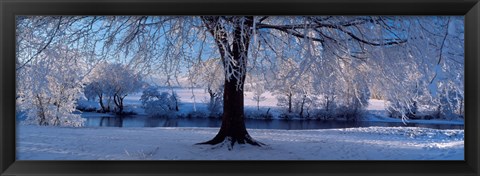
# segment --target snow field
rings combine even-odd
[[[108,127],[96,128],[72,128],[44,127],[20,125],[17,134],[17,159],[22,160],[464,160],[464,130],[440,130],[412,127],[400,127],[396,128],[378,127],[317,130],[276,130],[250,129],[249,133],[255,139],[268,145],[261,147],[236,144],[230,152],[226,146],[194,145],[196,143],[209,140],[218,132],[218,128],[112,128]]]

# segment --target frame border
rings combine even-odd
[[[287,175],[420,175],[459,175],[470,176],[479,175],[480,142],[479,131],[480,124],[478,119],[479,111],[479,85],[480,33],[480,5],[479,0],[330,0],[205,0],[106,0],[100,1],[84,0],[0,0],[0,126],[0,175],[136,175]],[[465,16],[465,91],[469,97],[465,97],[465,161],[460,161],[15,161],[15,117],[15,91],[15,15],[22,15],[244,15],[242,14],[255,15],[460,15]]]

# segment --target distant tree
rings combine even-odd
[[[214,117],[222,112],[223,102],[223,87],[220,87],[215,90],[208,90],[208,92],[210,96],[210,98],[207,105],[207,109],[210,113],[210,116]]]
[[[142,88],[143,84],[141,75],[128,68],[124,65],[117,63],[110,63],[104,62],[95,67],[89,77],[89,83],[86,87],[86,91],[90,94],[95,93],[98,98],[101,107],[103,112],[107,112],[111,111],[111,105],[113,104],[116,113],[122,113],[124,108],[123,101],[128,94],[137,92]]]
[[[313,85],[311,72],[303,71],[303,74],[301,69],[305,69],[305,67],[298,63],[294,59],[290,58],[285,60],[280,60],[275,71],[277,73],[273,85],[270,89],[277,95],[278,105],[283,107],[287,107],[287,114],[292,113],[298,113],[298,117],[304,117],[304,113],[307,107],[312,103],[312,99],[314,95]]]
[[[151,115],[172,115],[174,111],[175,112],[178,111],[178,106],[179,100],[178,96],[175,92],[172,94],[167,93],[169,92],[160,92],[158,87],[152,86],[150,87],[145,89],[142,94],[140,100],[142,103],[142,105],[145,110],[145,112]]]
[[[196,66],[191,69],[191,74],[195,74],[193,77],[198,84],[204,87],[209,96],[209,99],[207,104],[207,108],[210,112],[211,116],[217,114],[220,112],[223,105],[223,92],[224,78],[223,69],[219,59],[212,58],[202,62]]]
[[[259,110],[259,103],[266,100],[266,97],[262,95],[266,92],[264,85],[262,84],[264,83],[256,82],[254,86],[253,87],[253,95],[252,100],[254,100],[255,101],[257,106],[257,110]]]
[[[278,105],[281,106],[287,107],[287,113],[293,113],[293,98],[297,88],[301,85],[297,81],[299,77],[297,70],[298,66],[296,62],[292,59],[288,59],[286,60],[280,60],[280,65],[278,68],[278,73],[275,79],[276,80],[274,84],[273,90],[277,96],[278,101]]]

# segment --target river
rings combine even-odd
[[[464,125],[460,124],[439,124],[417,123],[407,123],[406,125],[400,122],[388,122],[366,121],[354,121],[316,120],[289,120],[275,119],[271,120],[255,119],[246,119],[245,122],[247,128],[258,129],[282,129],[291,130],[314,129],[352,128],[353,127],[368,127],[372,126],[389,127],[423,127],[437,129],[464,129]],[[145,116],[143,115],[134,115],[132,116],[110,116],[98,117],[100,116],[87,117],[86,126],[89,127],[220,127],[221,123],[221,119],[197,118],[175,118],[171,119]]]

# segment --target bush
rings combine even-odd
[[[170,115],[175,114],[176,111],[178,111],[178,102],[179,98],[178,97],[175,93],[171,94],[167,92],[159,92],[158,87],[150,87],[145,90],[144,90],[140,100],[142,103],[143,108],[144,108],[146,113],[152,115],[161,115],[159,116]]]
[[[435,108],[432,106],[422,106],[421,110],[419,110],[420,108],[415,107],[414,110],[410,110],[407,108],[403,108],[402,110],[402,106],[397,103],[398,104],[394,104],[387,107],[388,116],[394,118],[405,118],[413,120],[421,119],[425,120],[438,119],[442,117],[442,116],[441,112],[439,108]]]
[[[301,117],[296,113],[290,113],[286,112],[288,113],[283,113],[279,115],[279,119],[288,120],[299,118]]]
[[[207,118],[220,119],[222,116],[222,114],[212,114],[205,111],[192,111],[183,116],[190,119],[195,118]]]
[[[343,106],[340,106],[336,109],[335,118],[345,120],[351,121],[355,121],[359,119],[363,116],[364,110],[363,108],[359,108],[355,106],[347,106],[341,105]]]
[[[224,113],[222,112],[223,104],[223,86],[222,86],[215,90],[208,89],[208,92],[210,96],[210,98],[208,101],[207,105],[207,109],[210,113],[209,117],[210,116],[219,116],[217,115]],[[206,99],[205,101],[207,101]]]
[[[331,109],[327,111],[326,109],[317,109],[319,110],[315,110],[312,114],[311,118],[313,119],[322,120],[330,120],[335,118],[335,112],[332,110]]]
[[[363,108],[360,108],[353,106],[340,105],[333,109],[325,110],[327,109],[318,109],[313,112],[311,117],[309,118],[311,119],[324,120],[342,120],[355,121],[361,118],[365,112]]]
[[[270,112],[270,107],[266,112],[258,111],[254,111],[246,112],[246,118],[255,119],[271,120],[273,119],[273,115]]]

